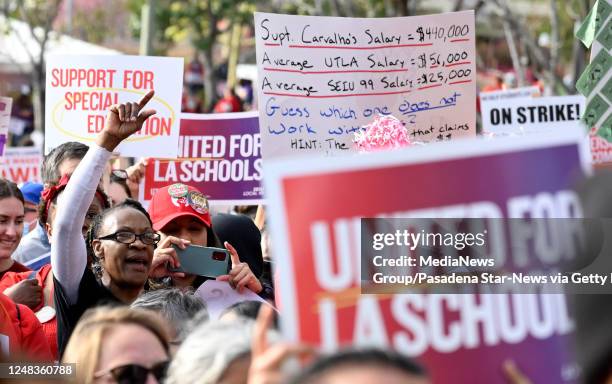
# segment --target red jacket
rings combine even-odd
[[[52,361],[53,359],[47,340],[40,323],[32,311],[26,306],[20,304],[16,304],[9,298],[5,295],[0,293],[0,352],[11,360],[17,360]]]
[[[46,280],[51,270],[51,265],[47,264],[38,271],[36,272],[7,272],[0,280],[0,293],[23,280],[32,278],[36,278],[39,286],[41,286],[44,290]],[[42,324],[42,329],[46,336],[52,355],[55,360],[59,360],[57,340],[57,318],[55,317],[50,320]],[[33,308],[34,311],[38,311],[44,306],[44,297],[41,297],[41,303],[35,308]],[[44,291],[40,293],[44,296]],[[52,295],[50,300],[53,300]]]

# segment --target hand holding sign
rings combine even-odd
[[[102,147],[112,152],[122,141],[134,133],[141,129],[144,123],[148,118],[157,112],[151,109],[141,111],[144,107],[153,97],[155,91],[151,90],[138,102],[131,102],[115,105],[111,107],[107,116],[105,127],[97,138],[96,143]]]
[[[235,289],[236,289],[240,294],[245,287],[256,293],[262,292],[263,288],[261,283],[251,270],[248,264],[240,261],[238,254],[234,247],[229,242],[224,242],[225,248],[229,251],[231,256],[232,268],[229,274],[227,275],[218,276],[216,280],[221,281],[227,281]]]

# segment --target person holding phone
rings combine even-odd
[[[220,248],[220,242],[212,227],[212,223],[207,199],[200,191],[193,187],[178,183],[161,188],[157,191],[150,202],[149,211],[153,224],[153,228],[161,234],[161,240],[155,251],[155,260],[166,260],[170,267],[180,264],[176,249],[185,250],[190,246],[211,247]],[[229,251],[231,264],[229,273],[217,276],[217,280],[226,281],[235,289],[241,292],[245,287],[258,294],[263,291],[263,287],[257,276],[253,273],[249,264],[241,260],[235,248],[229,243],[225,241],[224,246]],[[167,275],[171,277],[171,285],[180,288],[192,287],[197,289],[207,278],[200,275],[172,272],[168,270]]]

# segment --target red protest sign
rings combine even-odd
[[[272,202],[269,209],[278,268],[280,303],[285,337],[319,345],[330,351],[345,345],[374,345],[390,347],[419,360],[428,368],[434,383],[462,382],[479,383],[502,383],[501,366],[506,359],[513,358],[534,382],[571,382],[561,369],[574,364],[565,345],[573,327],[563,295],[518,295],[513,303],[504,295],[444,294],[408,294],[361,295],[360,287],[360,217],[479,217],[485,213],[495,217],[537,217],[552,206],[552,216],[565,208],[551,203],[573,204],[577,199],[570,187],[589,170],[580,133],[573,130],[553,138],[536,136],[492,141],[473,140],[335,160],[322,159],[278,162],[265,165],[267,199]],[[541,316],[536,309],[542,306],[550,310]],[[516,302],[520,307],[532,310],[517,311]],[[554,171],[546,164],[555,164]]]
[[[183,183],[197,188],[208,196],[209,201],[214,204],[238,205],[243,204],[260,204],[263,198],[263,190],[260,184],[262,176],[261,143],[259,128],[258,112],[249,112],[214,114],[182,114],[180,126],[179,155],[178,159],[149,159],[146,168],[142,191],[141,201],[149,201],[158,189],[173,183]]]

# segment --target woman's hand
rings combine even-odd
[[[137,198],[139,195],[139,189],[140,183],[145,174],[146,166],[148,163],[148,159],[142,158],[135,164],[127,168],[126,172],[128,176],[126,183],[130,191],[132,198]]]
[[[21,281],[6,289],[3,293],[17,303],[25,305],[32,309],[33,309],[40,305],[42,298],[42,287],[39,286],[37,279],[27,279]]]
[[[171,244],[176,244],[179,248],[184,249],[190,244],[190,241],[181,239],[173,236],[168,236],[161,241],[156,249],[155,249],[149,277],[156,278],[160,278],[168,276],[175,277],[183,277],[186,275],[182,272],[170,272],[167,267],[168,265],[175,269],[181,266],[175,249]]]
[[[142,128],[142,126],[147,119],[157,112],[151,109],[140,111],[153,97],[155,91],[151,90],[138,102],[128,102],[112,106],[109,111],[106,119],[106,123],[104,128],[98,136],[96,140],[97,144],[111,152],[125,139]]]
[[[241,294],[245,287],[254,292],[255,293],[259,293],[264,289],[261,283],[251,270],[248,264],[240,261],[238,254],[234,247],[227,242],[224,242],[225,248],[229,251],[231,256],[232,268],[229,274],[218,276],[215,280],[229,282],[230,286],[235,289]]]

